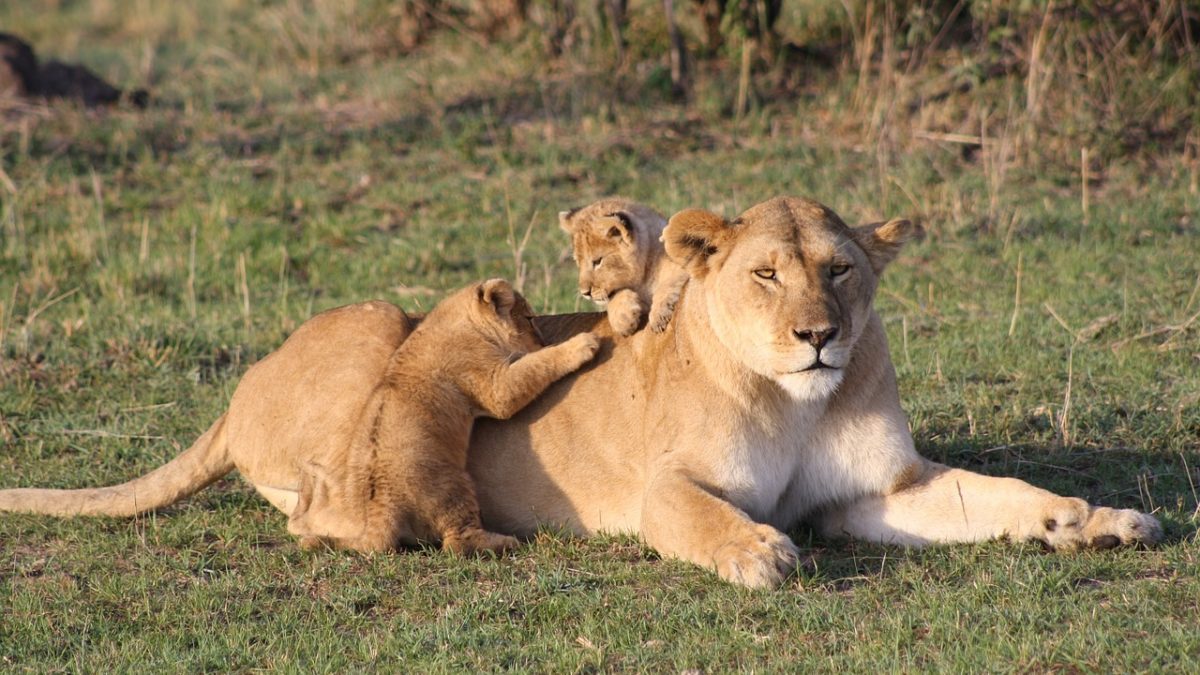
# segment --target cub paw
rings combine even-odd
[[[1153,516],[1130,509],[1116,509],[1090,506],[1084,500],[1075,498],[1061,498],[1044,513],[1041,525],[1043,541],[1056,550],[1105,549],[1128,544],[1154,544],[1162,538],[1162,526]]]
[[[456,533],[448,534],[443,538],[442,549],[458,555],[475,555],[485,553],[501,554],[518,546],[520,542],[514,537],[491,532],[481,529],[466,529]]]
[[[628,336],[636,332],[642,319],[644,310],[640,300],[634,292],[621,292],[610,301],[607,308],[607,314],[610,325],[619,335]]]
[[[333,542],[323,537],[307,535],[299,537],[298,543],[300,550],[311,551],[329,548],[333,548]]]
[[[600,340],[594,333],[581,333],[570,338],[564,345],[568,347],[571,358],[571,362],[577,367],[586,363],[594,357],[600,346]]]
[[[789,537],[772,527],[760,524],[755,526],[750,533],[720,547],[714,555],[714,564],[719,575],[723,580],[753,588],[771,588],[779,586],[798,564],[798,549]]]
[[[674,314],[675,308],[675,302],[671,301],[663,306],[654,308],[648,322],[649,328],[655,333],[662,333],[667,328]]]

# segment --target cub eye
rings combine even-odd
[[[603,257],[598,257],[592,260],[592,266],[595,267],[599,267],[603,261]]]
[[[753,274],[760,279],[769,280],[776,280],[776,270],[769,268],[761,268],[753,271]]]
[[[850,265],[842,263],[832,265],[829,269],[829,273],[831,277],[837,277],[845,274],[850,270]]]

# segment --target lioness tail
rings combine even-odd
[[[164,465],[142,476],[115,486],[79,489],[48,489],[28,488],[0,490],[0,511],[35,513],[59,516],[92,515],[131,516],[170,505],[202,489],[233,469],[226,443],[224,414],[188,449]]]

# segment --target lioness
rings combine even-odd
[[[474,476],[485,526],[522,535],[547,525],[585,534],[602,530],[636,533],[659,552],[711,568],[726,580],[754,587],[778,585],[796,565],[796,547],[782,530],[805,518],[825,533],[912,546],[999,538],[1040,540],[1056,550],[1158,541],[1162,532],[1156,518],[1136,511],[1090,506],[1081,499],[1062,497],[1015,479],[990,477],[930,462],[916,454],[900,402],[882,323],[871,306],[879,275],[917,228],[904,219],[851,228],[828,208],[807,199],[776,198],[754,206],[732,221],[701,210],[675,214],[663,234],[668,254],[691,274],[667,331],[643,331],[621,341],[604,340],[595,365],[565,377],[510,420],[476,422],[469,449],[468,470]],[[316,456],[310,436],[347,439],[392,350],[405,338],[412,325],[400,310],[377,301],[326,312],[305,323],[281,348],[246,372],[226,413],[182,455],[152,473],[116,487],[67,491],[0,490],[0,509],[58,513],[130,514],[170,504],[236,467],[272,503],[290,514],[301,482],[298,461]],[[585,331],[609,332],[601,316],[544,317],[535,323],[548,343]]]
[[[439,303],[391,356],[367,404],[349,445],[328,457],[325,464],[310,462],[304,471],[297,507],[291,513],[288,529],[310,546],[321,540],[341,547],[367,551],[387,551],[404,544],[440,540],[444,549],[460,554],[511,549],[518,544],[516,538],[483,530],[472,481],[466,472],[467,450],[473,419],[483,415],[505,420],[529,403],[553,382],[592,359],[599,345],[596,335],[581,333],[562,343],[542,349],[526,300],[503,279],[493,279],[464,288]]]
[[[581,295],[606,308],[610,324],[619,334],[627,336],[635,332],[645,317],[649,328],[655,332],[662,332],[670,320],[683,285],[688,279],[686,271],[667,256],[660,237],[667,220],[651,208],[619,197],[598,200],[588,206],[558,213],[560,226],[572,239],[573,255],[579,269],[579,287]]]

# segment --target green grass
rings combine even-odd
[[[890,268],[879,296],[916,442],[928,457],[991,474],[1011,475],[1101,504],[1157,510],[1168,539],[1157,548],[1063,555],[1002,542],[916,551],[823,540],[802,529],[793,533],[808,559],[779,592],[747,592],[618,536],[576,541],[548,533],[501,560],[459,560],[431,550],[376,557],[297,550],[280,516],[234,476],[167,511],[132,520],[0,517],[0,669],[37,671],[288,670],[708,670],[1196,671],[1199,661],[1200,322],[1200,215],[1195,140],[1128,151],[1099,141],[1085,218],[1076,139],[1104,135],[1105,127],[1054,130],[1057,110],[1043,110],[1041,126],[1023,126],[1009,103],[1022,78],[1002,79],[938,110],[1011,115],[1014,150],[965,159],[954,145],[923,140],[911,132],[930,121],[892,111],[881,125],[854,104],[854,68],[810,73],[800,84],[766,73],[744,118],[731,116],[737,69],[709,68],[689,105],[669,103],[660,60],[610,72],[605,53],[547,61],[536,37],[487,45],[448,31],[403,59],[378,48],[381,9],[370,3],[142,3],[93,0],[46,11],[5,4],[0,24],[29,38],[47,55],[84,59],[110,79],[149,86],[159,103],[144,112],[41,108],[0,116],[0,205],[0,485],[84,486],[120,481],[159,465],[191,442],[223,410],[241,373],[315,311],[372,297],[426,309],[448,290],[488,275],[517,276],[510,238],[534,230],[523,253],[526,294],[540,311],[575,310],[573,268],[554,213],[616,191],[668,211],[699,205],[731,215],[774,194],[811,195],[855,222],[900,214],[920,218],[930,234]],[[1073,332],[1111,315],[1098,335],[1077,342]]]

